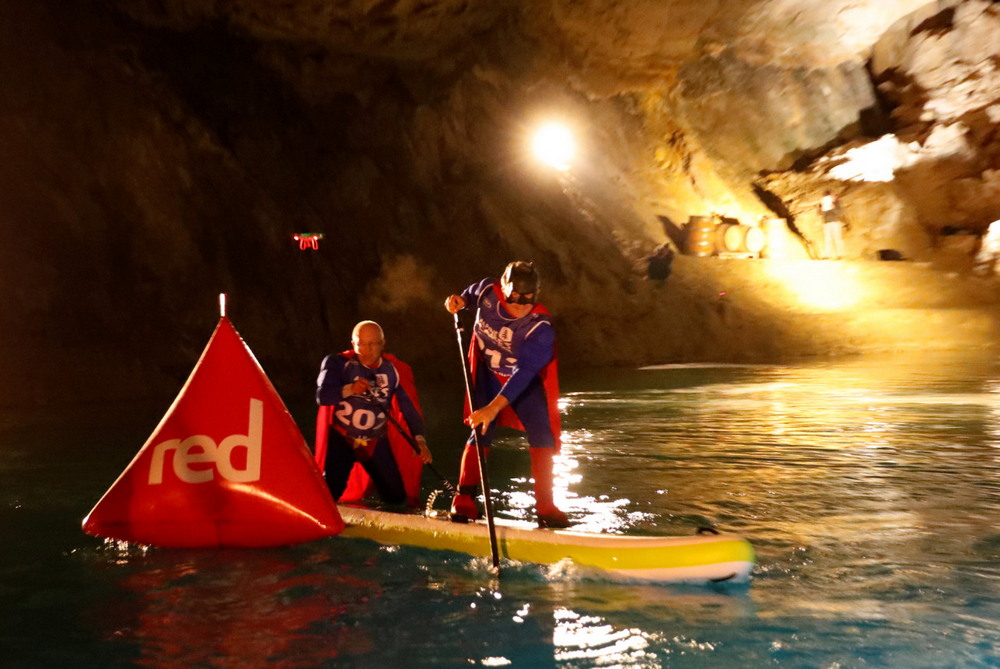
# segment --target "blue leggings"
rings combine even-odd
[[[525,390],[510,405],[525,429],[530,447],[555,447],[555,441],[552,432],[545,392],[540,377],[535,376]],[[502,383],[482,360],[477,366],[475,387],[473,391],[475,408],[484,406],[494,399],[502,387]],[[496,424],[494,420],[483,434],[479,435],[479,443],[485,447],[490,447]],[[474,443],[471,433],[467,443]]]
[[[331,428],[328,433],[327,455],[325,463],[326,483],[334,499],[338,499],[344,492],[354,463],[359,461],[370,476],[380,497],[385,502],[391,504],[403,504],[407,498],[404,483],[395,460],[387,437],[383,436],[377,440],[372,457],[366,460],[358,460],[355,450],[340,432]]]

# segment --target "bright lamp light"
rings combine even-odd
[[[534,135],[532,143],[533,152],[538,160],[560,171],[570,170],[570,164],[575,154],[575,142],[572,134],[567,127],[556,123],[550,123],[540,128]]]

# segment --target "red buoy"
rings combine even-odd
[[[224,314],[187,382],[145,445],[83,521],[83,530],[90,535],[162,547],[275,546],[294,544],[337,534],[345,528],[339,512],[295,422],[248,347],[227,318]]]

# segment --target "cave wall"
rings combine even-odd
[[[915,206],[918,224],[935,235],[945,228],[962,228],[982,234],[990,223],[1000,217],[996,173],[1000,166],[1000,137],[997,133],[997,122],[1000,118],[1000,71],[995,60],[1000,52],[1000,13],[992,1],[954,2],[934,13],[922,12],[897,22],[873,47],[872,71],[881,93],[891,106],[896,135],[915,148],[897,174],[900,188]]]
[[[141,24],[111,8],[4,0],[0,47],[7,54],[32,54],[30,58],[5,58],[0,66],[8,87],[0,103],[0,136],[7,151],[2,174],[5,219],[0,240],[0,307],[9,326],[0,334],[11,402],[29,386],[39,399],[56,395],[59,370],[102,359],[92,383],[117,396],[176,384],[197,357],[216,319],[216,293],[228,292],[234,321],[279,387],[308,388],[322,354],[347,347],[351,325],[361,317],[383,321],[396,352],[419,363],[441,356],[455,344],[449,318],[440,306],[444,296],[487,274],[498,274],[512,257],[535,259],[542,265],[549,301],[558,304],[570,283],[611,291],[630,281],[632,269],[615,236],[637,224],[632,214],[596,193],[525,164],[520,118],[544,96],[585,110],[580,97],[557,90],[518,86],[498,65],[472,65],[443,82],[383,63],[370,66],[364,86],[344,92],[339,85],[302,94],[321,66],[277,54],[211,23],[187,30]],[[324,233],[319,249],[302,251],[291,237],[296,232]],[[574,339],[567,337],[563,347],[572,359]],[[39,374],[50,387],[33,388]],[[393,332],[417,332],[423,335],[391,337]]]
[[[875,129],[842,138],[825,152],[800,165],[796,173],[769,173],[757,181],[787,204],[798,227],[817,227],[818,215],[811,206],[826,188],[840,193],[852,218],[853,257],[869,258],[884,248],[900,252],[907,258],[968,272],[982,235],[1000,215],[998,192],[998,164],[997,121],[1000,117],[1000,83],[995,62],[1000,49],[1000,15],[994,3],[981,0],[944,0],[930,3],[890,25],[871,48],[868,68],[879,106],[885,116]]]
[[[809,211],[827,175],[802,169],[803,160],[843,142],[863,140],[875,99],[861,48],[918,3],[898,1],[867,6],[868,18],[843,40],[855,2],[828,3],[821,23],[792,20],[810,7],[783,1],[518,3],[420,2],[260,2],[0,0],[1,141],[7,150],[0,171],[0,314],[0,361],[9,382],[0,403],[18,401],[25,392],[40,403],[89,387],[95,398],[173,391],[201,350],[216,319],[216,293],[230,293],[232,318],[281,390],[307,394],[320,356],[346,346],[351,325],[362,317],[383,322],[393,350],[433,376],[454,345],[450,321],[440,306],[444,296],[520,257],[539,261],[547,302],[565,323],[559,345],[566,365],[630,364],[654,359],[774,358],[793,334],[787,318],[750,324],[735,309],[723,324],[707,288],[684,282],[667,309],[651,309],[640,260],[664,237],[661,221],[718,211],[745,219]],[[542,169],[528,157],[527,139],[534,122],[555,116],[577,129],[582,160],[569,174]],[[846,197],[881,214],[866,230],[890,217],[902,235],[915,215],[902,189],[867,200],[849,192]],[[825,34],[831,47],[796,59],[795,46]],[[299,250],[295,232],[324,233],[319,250]],[[621,346],[622,324],[639,322],[644,329]],[[795,178],[762,180],[760,174],[790,169]],[[986,126],[978,126],[985,146],[994,142]],[[986,170],[964,175],[994,183]]]
[[[303,306],[317,301],[316,280],[344,287],[343,270],[311,267],[307,258],[286,252],[298,213],[289,214],[289,193],[281,188],[297,161],[280,162],[281,147],[311,145],[302,134],[308,126],[280,93],[271,98],[245,95],[271,82],[253,80],[261,74],[230,67],[242,54],[218,47],[209,34],[178,40],[172,53],[156,37],[122,27],[115,15],[62,6],[10,2],[4,4],[3,53],[31,54],[31,58],[4,59],[3,144],[9,148],[3,168],[5,224],[2,228],[0,278],[6,326],[2,335],[6,366],[22,372],[55,368],[54,383],[62,368],[115,349],[123,370],[132,365],[153,382],[164,376],[172,378],[199,353],[214,322],[216,293],[233,292],[233,308],[261,339],[270,339],[297,353],[309,345],[304,332],[316,330],[319,310]],[[169,70],[149,67],[149,39],[159,54],[206,88],[186,91]],[[191,56],[211,43],[213,57],[195,71]],[[198,92],[226,85],[228,95],[196,100]],[[111,387],[115,380],[94,380]]]

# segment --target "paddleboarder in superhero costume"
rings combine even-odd
[[[489,447],[496,423],[521,429],[527,433],[535,491],[536,514],[539,527],[566,527],[570,524],[565,513],[556,507],[553,500],[553,458],[560,446],[561,427],[558,409],[558,384],[554,330],[550,313],[537,301],[540,285],[539,277],[532,263],[516,261],[507,266],[500,280],[487,278],[446,299],[445,307],[452,315],[464,310],[475,310],[477,315],[470,344],[469,356],[474,408],[465,422],[480,433],[479,442],[484,448]],[[474,499],[480,481],[477,450],[471,434],[462,457],[458,494],[453,499],[452,518],[458,520],[479,518],[479,511]]]
[[[386,503],[417,503],[422,463],[430,463],[432,458],[423,435],[424,427],[409,366],[393,356],[383,352],[385,341],[381,327],[373,321],[362,321],[355,326],[352,337],[353,350],[324,357],[318,379],[317,398],[320,408],[317,423],[316,461],[324,471],[327,484],[335,500],[356,501],[365,495],[370,483]],[[397,432],[406,428],[419,448],[419,456]]]

